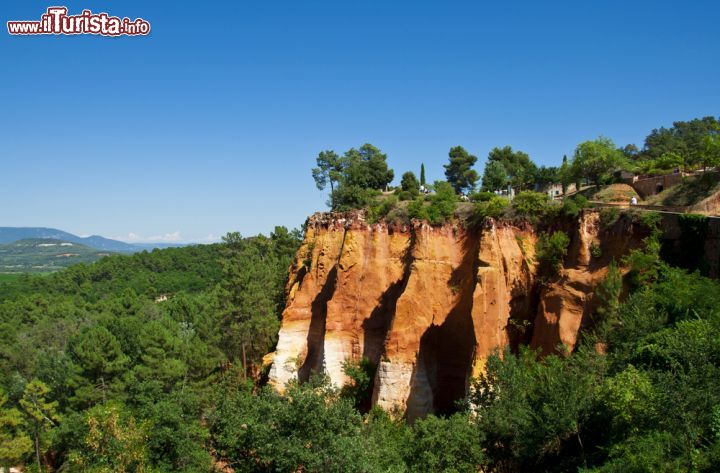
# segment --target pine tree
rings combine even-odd
[[[38,471],[42,471],[41,460],[41,443],[43,435],[51,428],[57,425],[58,418],[56,414],[57,402],[49,402],[46,398],[49,392],[49,388],[42,382],[38,380],[34,380],[26,385],[24,393],[20,403],[22,409],[31,427],[34,439],[36,459]]]
[[[17,409],[4,406],[8,401],[8,397],[0,387],[0,468],[5,468],[5,471],[9,471],[10,467],[19,464],[25,455],[31,451],[32,447],[32,440],[20,430],[23,423],[21,414]]]
[[[426,185],[426,181],[424,164],[425,163],[421,163],[420,176],[420,185],[424,187]]]
[[[457,146],[450,149],[449,154],[449,163],[444,166],[446,179],[452,186],[457,194],[469,190],[473,190],[479,177],[478,173],[471,167],[477,162],[477,157],[468,153],[462,146]]]

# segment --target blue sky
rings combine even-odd
[[[719,2],[607,1],[528,2],[382,1],[126,2],[64,1],[72,15],[84,9],[151,21],[150,36],[110,38],[90,36],[11,37],[5,28],[6,20],[37,20],[52,3],[24,0],[0,4],[3,31],[0,35],[0,226],[52,226],[79,234],[98,234],[132,240],[156,239],[202,241],[236,230],[246,235],[269,231],[276,225],[297,226],[313,211],[324,209],[325,195],[316,190],[309,171],[319,150],[343,150],[369,142],[385,151],[397,175],[425,164],[429,179],[441,178],[449,147],[460,144],[478,156],[480,172],[489,149],[507,144],[527,152],[538,164],[555,165],[581,141],[605,134],[620,144],[639,144],[651,129],[681,120],[720,113]]]

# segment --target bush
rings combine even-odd
[[[352,361],[348,360],[343,363],[343,371],[350,380],[341,390],[341,396],[345,397],[353,401],[354,405],[358,410],[367,412],[370,408],[374,375],[375,377],[376,366],[369,361],[365,356],[360,361]]]
[[[485,191],[479,192],[473,192],[469,194],[469,200],[476,203],[479,202],[486,202],[490,201],[493,197],[497,197],[494,193]]]
[[[355,185],[341,185],[332,192],[330,199],[331,208],[336,211],[345,211],[355,209],[366,208],[371,203],[373,198],[380,195],[380,191],[362,187]]]
[[[368,222],[374,223],[388,215],[396,206],[398,202],[398,197],[394,195],[390,195],[383,199],[372,204],[368,207],[367,218]]]
[[[483,223],[485,219],[489,217],[497,220],[503,218],[506,214],[509,204],[508,200],[499,196],[493,195],[489,201],[480,201],[475,204],[471,218],[471,221],[475,226]]]
[[[430,197],[430,205],[424,208],[425,213],[425,217],[431,224],[436,225],[442,224],[452,217],[455,209],[455,205],[457,201],[457,197],[453,188],[449,183],[442,181],[436,181],[434,185],[436,193]]]
[[[482,467],[487,463],[481,444],[482,436],[475,425],[463,414],[455,414],[447,418],[442,418],[431,415],[424,419],[418,420],[412,427],[413,436],[410,443],[411,449],[408,456],[407,463],[410,471],[474,472],[482,471]]]
[[[400,201],[404,201],[413,200],[417,194],[414,195],[412,192],[404,190],[397,192],[397,197],[398,197]]]
[[[612,227],[616,223],[619,218],[620,214],[620,209],[613,207],[609,207],[600,209],[600,218],[601,228],[606,229]]]
[[[590,207],[590,205],[587,199],[583,195],[578,194],[576,196],[564,199],[561,207],[561,211],[565,216],[572,217],[576,217],[582,209]]]
[[[570,240],[566,233],[558,231],[549,236],[545,233],[541,234],[536,243],[536,256],[538,263],[538,273],[541,279],[548,279],[557,276],[562,265],[564,257],[566,256]]]
[[[516,216],[527,218],[531,220],[536,220],[546,214],[549,209],[549,199],[546,194],[532,191],[522,191],[513,199],[512,206]]]
[[[408,219],[418,219],[423,220],[427,219],[427,213],[425,204],[425,200],[422,196],[410,202],[407,208]]]

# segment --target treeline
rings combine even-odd
[[[213,469],[206,414],[214,405],[219,383],[228,371],[240,379],[258,378],[262,356],[273,348],[284,303],[284,286],[288,268],[300,243],[301,233],[279,227],[267,237],[243,238],[237,233],[227,235],[222,244],[174,248],[105,258],[91,265],[79,265],[49,276],[26,276],[0,285],[0,467],[24,465],[28,471],[118,472],[163,471],[204,472]]]
[[[674,122],[672,127],[655,129],[645,139],[642,149],[633,144],[618,147],[610,138],[601,137],[578,144],[570,159],[565,155],[558,166],[537,166],[527,153],[508,146],[493,148],[488,154],[482,176],[473,168],[479,159],[461,146],[450,148],[448,155],[448,163],[444,165],[445,180],[457,194],[468,194],[478,190],[495,193],[511,190],[517,193],[534,190],[552,184],[560,184],[564,192],[574,183],[578,189],[584,183],[599,185],[619,180],[622,170],[639,174],[661,174],[681,169],[688,170],[720,166],[720,121],[714,117],[705,118]],[[388,191],[395,175],[393,170],[388,167],[387,156],[372,144],[365,144],[358,149],[352,148],[341,156],[330,150],[319,153],[312,174],[319,190],[330,188],[329,207],[334,210],[347,210],[353,208],[366,208],[374,202],[383,191]],[[425,166],[421,163],[419,180],[413,171],[404,172],[395,194],[401,200],[414,200],[423,190],[432,190],[438,183],[428,184],[425,177]]]

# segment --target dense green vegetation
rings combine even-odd
[[[380,194],[394,178],[394,171],[388,168],[387,161],[387,156],[374,146],[370,144],[365,144],[357,149],[352,148],[340,156],[333,151],[324,151],[319,154],[316,160],[317,167],[312,169],[312,175],[318,188],[322,190],[329,185],[331,190],[328,205],[334,210],[346,210],[365,207],[371,202],[372,198]]]
[[[230,233],[222,244],[167,249],[124,256],[110,256],[90,265],[81,264],[48,276],[24,275],[0,284],[0,465],[22,464],[45,471],[63,466],[68,471],[210,471],[211,460],[208,427],[204,415],[213,404],[218,384],[228,372],[240,379],[259,377],[260,359],[275,343],[287,269],[299,244],[299,234],[279,227],[268,237],[244,238]]]
[[[334,390],[322,375],[289,387],[284,396],[263,385],[259,359],[274,345],[286,272],[299,241],[299,234],[278,227],[269,237],[244,238],[230,233],[222,244],[162,250],[106,258],[91,265],[79,265],[49,276],[24,276],[0,284],[0,319],[2,339],[0,354],[0,464],[25,464],[29,470],[210,472],[217,465],[227,464],[237,471],[533,471],[716,471],[720,464],[720,288],[717,282],[667,266],[659,258],[658,232],[651,232],[644,248],[633,252],[623,263],[632,269],[626,277],[633,292],[622,302],[622,277],[614,264],[596,293],[600,303],[593,325],[573,352],[543,357],[523,347],[491,357],[486,371],[452,416],[429,416],[410,425],[392,414],[368,407],[374,367],[365,361],[344,367],[353,383]],[[565,233],[554,232],[539,239],[537,257],[545,268],[544,279],[555,278],[568,243]],[[546,212],[548,203],[536,195],[526,195],[515,208],[502,207],[504,212]],[[436,183],[438,200],[422,204],[426,212],[440,212],[455,191],[446,183]],[[690,217],[684,224],[689,242],[703,235],[704,222]],[[473,205],[489,207],[500,198],[479,193]],[[656,214],[638,215],[651,230],[659,224]]]
[[[521,346],[520,351],[490,358],[487,374],[477,380],[468,402],[450,417],[430,416],[409,426],[375,409],[364,415],[353,408],[354,400],[345,390],[334,390],[320,377],[302,385],[293,385],[283,397],[266,388],[255,393],[249,384],[224,385],[225,393],[211,417],[218,452],[241,471],[427,471],[640,471],[716,471],[720,464],[720,387],[716,381],[720,368],[720,287],[713,281],[660,265],[655,280],[632,294],[623,304],[617,304],[621,292],[619,272],[613,268],[599,295],[606,303],[596,330],[588,335],[573,353],[544,357]],[[604,354],[597,351],[598,343],[603,346]]]

